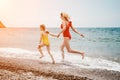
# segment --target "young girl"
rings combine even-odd
[[[60,33],[58,34],[58,38],[62,32],[63,36],[63,42],[61,46],[61,49],[63,61],[64,61],[64,47],[66,47],[67,51],[70,53],[76,53],[81,55],[82,57],[83,60],[84,58],[84,52],[80,51],[78,51],[71,49],[70,44],[71,43],[69,43],[71,39],[71,35],[69,29],[71,28],[74,32],[83,37],[84,37],[84,35],[77,31],[73,26],[71,21],[69,19],[71,18],[67,15],[69,14],[63,13],[61,13],[60,16],[62,21],[61,28],[62,29]]]
[[[50,42],[48,38],[48,34],[52,36],[58,37],[57,36],[57,35],[52,34],[47,31],[46,30],[45,25],[43,24],[41,25],[40,26],[40,44],[38,45],[38,49],[41,54],[41,57],[40,58],[44,57],[44,55],[41,48],[45,46],[46,46],[48,52],[52,60],[52,63],[55,64],[54,58],[53,57],[50,51]]]

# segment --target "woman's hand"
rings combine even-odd
[[[84,37],[83,33],[82,35],[81,33],[80,36]]]
[[[59,38],[60,34],[59,35],[58,33],[57,38]]]

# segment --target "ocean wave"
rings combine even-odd
[[[105,69],[109,70],[118,71],[120,72],[120,64],[116,62],[100,58],[85,57],[85,58],[86,59],[82,60],[80,55],[78,55],[66,53],[65,56],[65,61],[63,63],[68,66],[78,66],[83,68],[87,68],[100,69]],[[35,51],[31,51],[19,48],[0,48],[0,56],[4,57],[19,58],[31,59],[35,59],[40,60],[40,59],[39,56],[39,52],[37,51],[33,52]],[[59,51],[57,52],[52,51],[52,53],[55,59],[56,63],[61,63],[61,53]],[[49,63],[50,59],[50,58],[46,51],[44,49],[45,57],[41,59],[41,60],[48,61]]]

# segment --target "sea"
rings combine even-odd
[[[50,36],[49,35],[50,43],[51,53],[52,53],[55,59],[56,63],[62,63],[68,66],[77,66],[82,68],[95,69],[103,69],[115,71],[119,71],[120,73],[120,27],[113,27],[109,28],[76,28],[80,33],[84,34],[84,38],[77,34],[71,30],[70,30],[72,37],[72,38],[70,41],[70,45],[71,49],[85,52],[85,57],[82,61],[81,55],[73,53],[68,53],[65,47],[65,50],[64,48],[65,54],[65,58],[64,62],[61,61],[62,59],[60,48],[61,45],[63,41],[63,39],[62,35],[58,38]],[[17,47],[13,46],[12,48],[9,43],[9,46],[3,46],[4,44],[8,44],[8,42],[6,43],[5,41],[0,47],[0,56],[17,58],[34,59],[40,60],[43,61],[51,62],[51,60],[47,52],[45,47],[43,48],[43,52],[45,55],[46,56],[41,59],[39,58],[40,54],[38,50],[37,51],[37,47],[39,43],[39,36],[40,36],[39,32],[39,28],[22,28],[21,30],[17,29],[17,34],[19,34],[20,38],[19,38],[12,34],[14,33],[9,33],[8,37],[9,36],[14,36],[14,42],[17,41],[17,43],[15,43],[11,44],[11,45],[16,44],[16,46],[18,42],[22,47],[17,46]],[[57,34],[61,31],[60,30],[59,28],[48,28],[48,31],[52,33]],[[21,41],[20,44],[19,42],[20,39],[22,41],[23,37],[25,40],[23,41],[26,41],[23,45]],[[24,45],[28,43],[28,47],[27,45]],[[28,35],[29,36],[24,36],[24,35]],[[36,49],[31,49],[31,48],[35,48]],[[29,48],[26,48],[27,47]]]

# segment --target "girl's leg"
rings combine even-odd
[[[40,58],[44,57],[44,55],[41,48],[45,45],[42,44],[38,46],[38,49],[41,55]]]
[[[65,43],[65,46],[68,52],[70,53],[74,53],[81,54],[82,58],[83,60],[84,58],[84,52],[76,51],[77,50],[72,50],[70,47],[69,40],[70,42],[69,38],[65,37],[64,39]]]
[[[54,58],[53,57],[50,51],[50,46],[49,45],[45,47],[47,47],[47,50],[52,60],[52,63],[55,64]]]
[[[63,42],[60,48],[62,53],[62,61],[64,61],[64,49],[65,45],[64,42]]]

